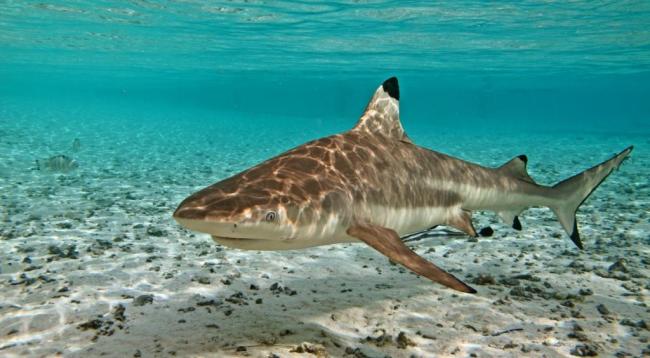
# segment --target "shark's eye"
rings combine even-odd
[[[268,211],[265,216],[265,220],[268,222],[274,222],[277,216],[276,212],[272,211]]]

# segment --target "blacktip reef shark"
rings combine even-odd
[[[604,162],[552,186],[539,185],[526,173],[527,156],[521,155],[496,168],[484,167],[415,145],[406,134],[399,119],[399,88],[397,78],[387,80],[377,89],[356,126],[349,131],[309,142],[199,191],[185,199],[173,214],[175,220],[188,229],[210,234],[217,243],[233,248],[252,250],[286,250],[349,242],[364,242],[392,260],[433,281],[462,292],[475,293],[474,289],[417,254],[405,245],[400,238],[439,225],[451,226],[471,236],[478,236],[471,220],[472,210],[496,211],[503,220],[517,230],[522,228],[517,215],[529,207],[547,207],[554,211],[562,226],[576,246],[582,248],[575,215],[578,208],[598,186],[633,151],[631,146]]]

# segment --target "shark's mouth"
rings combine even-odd
[[[267,250],[290,249],[290,247],[286,247],[286,241],[278,240],[263,239],[249,238],[235,238],[219,236],[214,236],[213,234],[212,238],[216,243],[226,247],[247,250]]]
[[[245,241],[249,243],[255,242],[278,241],[284,240],[284,235],[281,233],[276,234],[264,229],[264,227],[257,227],[253,226],[245,227],[232,223],[213,222],[206,220],[187,219],[175,217],[176,220],[184,227],[191,230],[210,234],[216,242],[236,242]]]
[[[214,241],[219,242],[221,241],[226,242],[245,242],[250,244],[256,242],[260,243],[265,242],[290,242],[294,240],[290,238],[274,239],[251,238],[239,237],[229,237],[223,236],[211,235]]]
[[[215,241],[219,240],[228,241],[264,241],[266,240],[260,239],[249,238],[235,237],[229,237],[212,235],[212,237]]]

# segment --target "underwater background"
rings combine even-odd
[[[0,0],[0,356],[274,356],[384,357],[567,355],[640,356],[650,354],[648,297],[650,266],[650,1],[417,2],[413,1],[24,1]],[[586,250],[576,250],[548,209],[530,209],[522,215],[523,232],[515,232],[489,212],[476,216],[476,227],[492,226],[496,235],[475,241],[443,231],[424,234],[412,246],[417,252],[475,285],[480,292],[473,296],[457,294],[403,271],[363,245],[337,245],[290,252],[249,252],[220,248],[206,235],[190,233],[176,224],[170,216],[180,201],[191,193],[304,142],[352,128],[379,83],[392,76],[399,77],[401,121],[407,133],[419,145],[484,165],[497,166],[520,154],[527,154],[532,178],[549,185],[599,163],[632,144],[633,156],[586,201],[577,214]],[[36,163],[61,154],[77,163],[75,168],[39,168]]]

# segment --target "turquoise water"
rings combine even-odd
[[[650,195],[650,1],[499,2],[314,1],[0,1],[0,354],[19,355],[134,355],[234,355],[236,346],[246,345],[253,356],[275,352],[283,356],[304,341],[325,345],[330,356],[353,356],[356,348],[368,356],[496,355],[518,354],[569,355],[579,344],[592,344],[605,356],[621,352],[639,356],[647,349],[648,331],[636,322],[647,314]],[[578,214],[586,250],[578,255],[550,212],[535,208],[523,215],[524,232],[516,233],[489,214],[476,215],[476,227],[493,226],[497,234],[476,244],[454,237],[431,236],[418,251],[467,279],[487,273],[498,279],[495,285],[480,286],[476,298],[461,297],[382,264],[360,245],[319,248],[304,252],[262,254],[223,250],[203,235],[188,233],[172,221],[171,212],[189,194],[303,142],[352,128],[379,83],[393,75],[400,79],[402,125],[416,144],[486,165],[500,165],[518,154],[528,154],[530,174],[541,183],[552,184],[604,160],[631,144],[636,147],[632,157],[599,188]],[[202,304],[191,319],[184,310],[202,300],[227,298],[237,290],[266,304],[237,305],[216,307],[207,314]],[[381,328],[396,337],[401,329],[418,342],[416,348],[382,348],[365,339]],[[72,157],[80,167],[65,174],[35,171],[35,161],[62,154]],[[89,331],[78,326],[96,317],[113,317],[119,304],[126,308],[127,321]],[[554,288],[533,281],[517,284],[528,296],[516,296],[505,278],[530,271]],[[506,327],[523,327],[514,351],[495,334]],[[280,299],[266,289],[275,280],[300,292]],[[620,258],[627,259],[625,277],[603,274]],[[569,336],[577,322],[590,337],[581,343]],[[133,298],[152,294],[152,305],[134,305]],[[438,342],[427,340],[424,327],[435,327]],[[75,247],[77,257],[56,251]],[[595,294],[579,296],[578,288],[589,288]],[[600,315],[600,303],[614,313]],[[198,276],[211,280],[211,286],[200,284]],[[350,286],[363,294],[345,294]]]
[[[326,132],[347,128],[358,116],[372,90],[387,76],[399,76],[403,93],[402,109],[406,127],[439,126],[456,128],[459,120],[488,129],[513,129],[648,132],[650,69],[650,3],[643,1],[605,2],[526,2],[518,3],[444,2],[433,5],[415,2],[368,1],[332,2],[289,1],[163,2],[50,2],[4,1],[0,6],[0,95],[3,102],[16,98],[60,109],[64,100],[94,108],[104,105],[135,108],[140,104],[147,112],[164,110],[171,117],[188,120],[206,113],[246,113],[258,118],[267,115],[296,116],[298,126],[322,118],[337,124],[323,128]],[[177,113],[182,110],[202,113]]]
[[[95,154],[102,157],[85,163],[85,167],[124,158],[137,164],[143,161],[139,155],[160,148],[177,156],[167,157],[160,152],[148,154],[166,168],[194,162],[211,168],[215,178],[225,174],[218,158],[229,153],[243,153],[241,159],[231,161],[235,171],[308,140],[349,129],[355,123],[376,86],[392,75],[400,78],[402,122],[408,134],[423,145],[488,164],[504,160],[453,149],[480,137],[492,147],[504,149],[504,138],[509,141],[508,156],[531,150],[524,137],[537,134],[570,141],[577,136],[611,134],[598,141],[621,136],[626,144],[645,144],[650,128],[650,4],[644,1],[616,2],[526,2],[518,3],[444,2],[433,5],[415,2],[366,1],[319,2],[245,1],[216,2],[189,1],[175,2],[39,2],[7,1],[0,3],[0,116],[4,140],[24,145],[16,156],[5,154],[4,172],[32,166],[32,157],[45,157],[67,151],[75,138],[99,152],[80,151],[79,156]],[[605,154],[623,149],[602,143]]]

